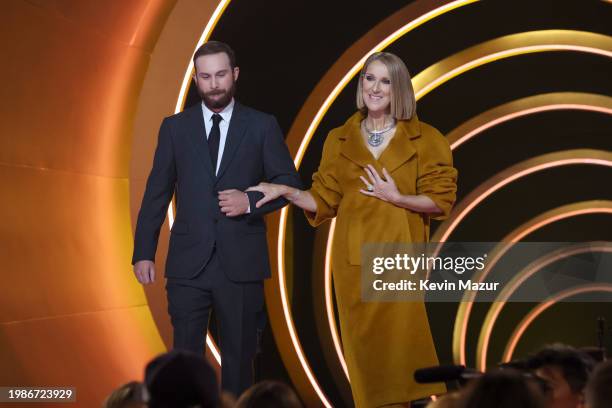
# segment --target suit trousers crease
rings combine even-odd
[[[168,278],[166,284],[168,300],[168,309],[174,331],[174,348],[191,351],[201,355],[205,350],[205,340],[212,307],[215,313],[219,337],[219,346],[222,358],[222,389],[238,396],[253,384],[253,360],[256,352],[258,337],[265,326],[263,281],[245,282],[232,282],[223,270],[217,251],[215,249],[203,269],[193,279]]]

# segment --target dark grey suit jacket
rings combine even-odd
[[[209,154],[201,104],[164,119],[159,132],[159,139],[137,222],[132,263],[145,259],[154,260],[159,235],[172,195],[176,192],[177,211],[171,232],[166,268],[166,277],[189,278],[198,274],[216,246],[221,264],[228,277],[235,281],[258,281],[270,276],[266,231],[263,215],[287,204],[285,199],[277,199],[258,209],[254,205],[263,194],[256,192],[248,192],[251,213],[235,217],[228,217],[221,212],[218,203],[218,192],[227,189],[244,190],[263,181],[284,184],[301,188],[301,183],[275,117],[247,107],[235,102],[219,172],[215,177]]]

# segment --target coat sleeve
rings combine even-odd
[[[324,145],[321,161],[318,170],[312,176],[313,183],[309,191],[315,200],[317,207],[316,212],[311,212],[305,211],[305,215],[309,223],[313,226],[317,226],[326,220],[335,217],[337,213],[337,209],[343,196],[341,187],[338,181],[338,174],[337,169],[340,146],[340,142],[330,133],[327,138]]]
[[[447,139],[438,131],[432,127],[423,124],[422,135],[420,142],[419,172],[417,180],[417,195],[425,195],[432,199],[434,202],[442,211],[441,213],[431,214],[431,218],[438,220],[446,219],[449,215],[456,198],[457,182],[458,171],[453,167],[453,162],[451,150]]]
[[[159,133],[158,142],[154,157],[152,169],[149,176],[138,217],[135,234],[132,264],[142,260],[150,260],[154,261],[161,227],[165,219],[167,210],[174,191],[176,179],[176,171],[169,119],[167,117],[162,123]]]
[[[302,188],[302,184],[287,146],[283,138],[281,129],[277,121],[273,116],[269,116],[269,124],[265,136],[263,146],[263,159],[265,180],[270,183],[283,184],[298,188]],[[255,191],[251,191],[246,193],[249,199],[250,211],[250,217],[260,217],[266,214],[281,208],[288,204],[287,200],[283,198],[279,198],[267,203],[258,209],[255,204],[263,197],[262,193]]]

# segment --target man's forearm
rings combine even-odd
[[[289,204],[289,200],[282,196],[271,201],[263,205],[259,208],[256,208],[256,203],[264,196],[263,193],[255,191],[246,191],[249,199],[251,214],[257,216],[262,216],[279,209]],[[269,182],[288,187],[299,188],[303,185],[298,175],[285,174],[273,178]]]
[[[262,193],[255,191],[247,191],[246,193],[249,199],[250,213],[247,213],[253,216],[263,216],[269,213],[277,210],[287,205],[289,201],[282,197],[280,197],[265,204],[258,208],[257,209],[256,203],[263,197]]]

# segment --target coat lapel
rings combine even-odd
[[[396,133],[391,140],[388,145],[379,158],[380,165],[391,173],[410,159],[416,152],[412,140],[420,136],[420,128],[416,114],[410,121],[399,121],[396,129]]]
[[[230,163],[244,137],[247,123],[246,118],[246,114],[242,106],[236,100],[233,110],[231,118],[225,143],[225,146],[218,173],[217,172],[216,182],[221,178],[229,166]]]
[[[362,167],[364,167],[375,162],[374,158],[363,142],[361,134],[360,125],[363,115],[359,111],[346,122],[342,133],[345,140],[341,147],[341,154],[350,160]]]
[[[412,140],[420,136],[420,128],[418,119],[415,115],[410,121],[398,121],[396,133],[377,161],[390,172],[395,170],[410,159],[416,152]],[[363,167],[369,164],[375,164],[376,161],[364,143],[361,134],[360,124],[364,117],[363,113],[357,112],[345,124],[343,133],[345,141],[342,145],[341,154],[350,160]]]
[[[214,173],[210,156],[206,135],[206,130],[204,124],[203,112],[201,103],[189,109],[189,122],[188,131],[190,139],[192,143],[198,159],[198,162],[202,164],[204,172],[210,176],[214,182]]]

